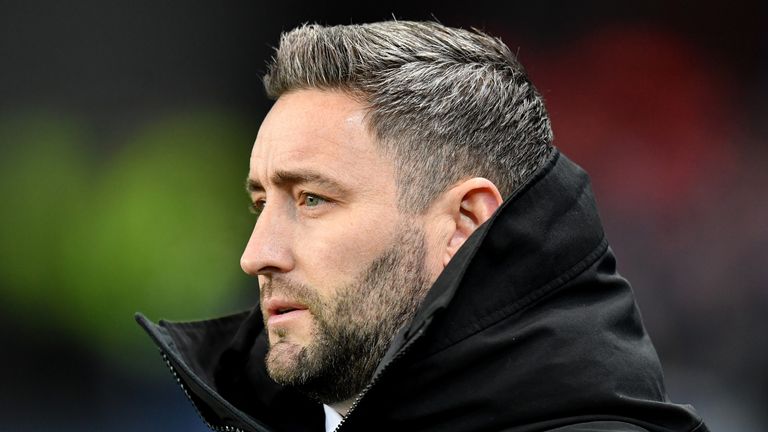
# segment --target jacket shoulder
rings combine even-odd
[[[633,424],[617,421],[597,421],[595,422],[589,422],[574,424],[547,430],[547,432],[650,432],[649,430]]]
[[[566,426],[562,426],[555,429],[547,429],[547,432],[651,432],[651,430],[631,423],[627,423],[619,421],[596,421],[592,422],[579,423]],[[704,422],[700,422],[696,427],[687,432],[710,432]]]
[[[652,432],[650,430],[634,424],[618,421],[592,421],[559,427],[555,429],[548,429],[547,432]],[[698,426],[691,430],[685,432],[709,432],[709,430],[702,421]]]

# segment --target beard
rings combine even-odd
[[[280,384],[291,387],[325,404],[331,404],[347,400],[358,394],[367,385],[398,330],[412,319],[431,284],[425,265],[426,243],[423,231],[412,227],[400,229],[397,243],[380,255],[350,283],[337,288],[334,298],[322,299],[316,290],[304,285],[269,282],[261,289],[262,301],[265,294],[273,291],[288,295],[306,305],[313,318],[312,339],[308,345],[302,346],[283,340],[286,331],[277,331],[276,341],[270,338],[270,348],[266,358],[267,371],[272,379]]]

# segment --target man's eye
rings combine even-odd
[[[311,194],[304,194],[304,204],[308,207],[315,207],[326,201],[325,199],[319,196]]]
[[[249,207],[249,211],[254,214],[258,217],[262,212],[266,204],[266,200],[256,200],[251,203]]]

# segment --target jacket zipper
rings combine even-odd
[[[204,416],[190,394],[187,387],[178,374],[164,351],[160,350],[162,356],[165,363],[171,372],[178,385],[192,405],[195,411],[199,417],[207,427],[216,432],[247,432],[242,429],[233,426],[221,425],[221,426],[210,423]]]
[[[339,432],[347,420],[352,414],[363,398],[378,381],[385,371],[396,361],[406,354],[408,350],[417,339],[419,339],[424,331],[423,326],[417,334],[413,336],[393,358],[378,371],[371,380],[358,395],[353,402],[348,412],[334,430],[334,432]]]

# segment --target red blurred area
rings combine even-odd
[[[696,191],[711,188],[725,181],[734,172],[737,153],[733,139],[738,133],[738,117],[733,98],[739,84],[702,49],[671,32],[651,27],[625,27],[611,26],[596,30],[557,47],[555,52],[540,52],[532,58],[525,59],[534,81],[544,96],[552,118],[556,144],[592,174],[600,198],[611,200],[608,204],[630,213],[674,213],[690,204]]]

